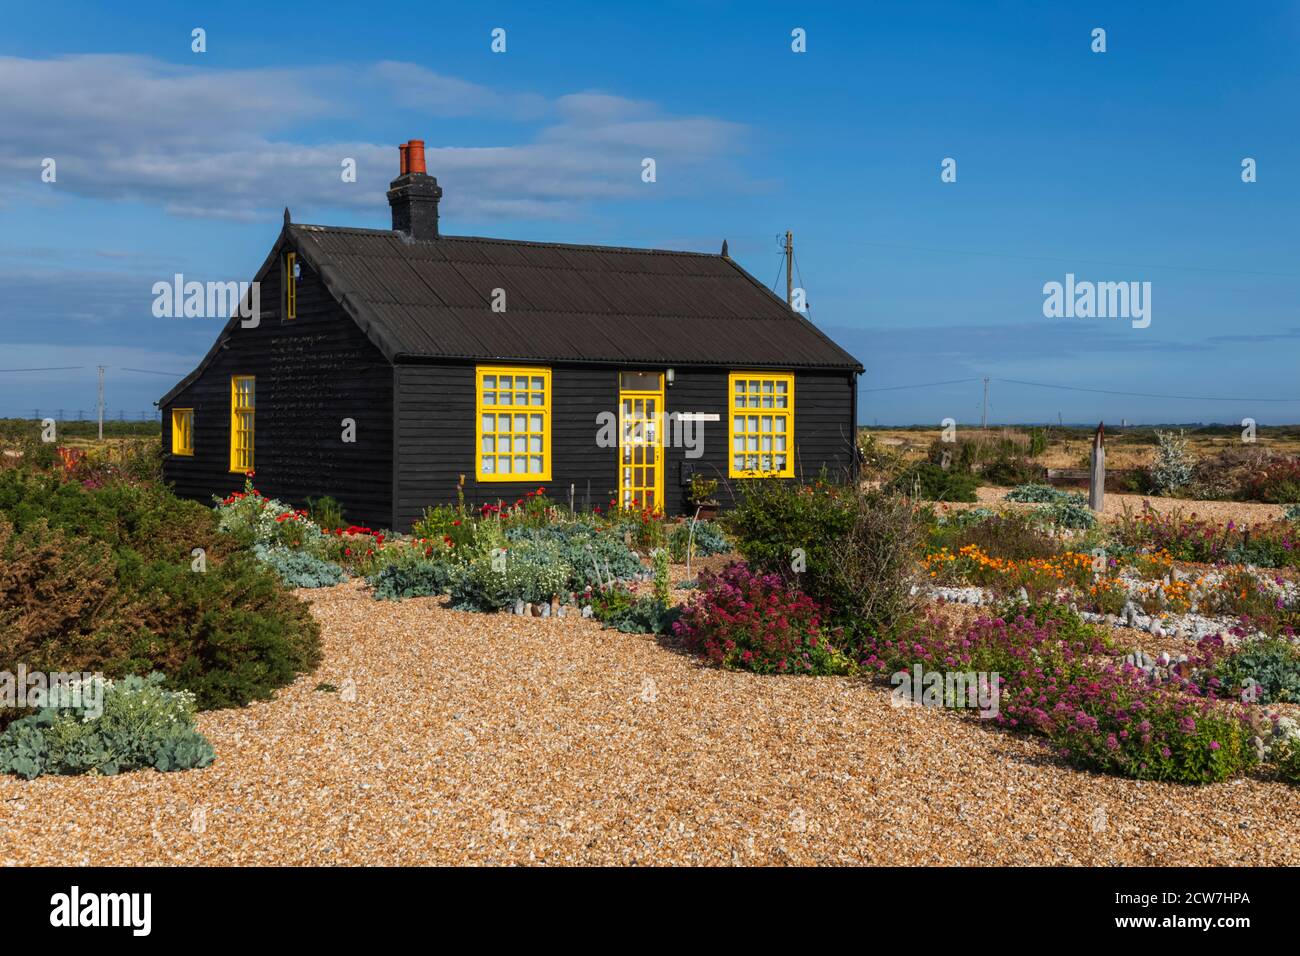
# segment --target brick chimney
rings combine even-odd
[[[443,192],[435,178],[427,175],[423,140],[411,140],[407,143],[399,145],[400,175],[391,182],[387,196],[392,212],[392,229],[417,240],[432,240],[438,238],[438,204]]]

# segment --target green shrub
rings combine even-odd
[[[217,532],[214,512],[196,503],[180,500],[158,485],[115,483],[96,489],[17,471],[0,473],[0,651],[0,670],[15,671],[20,661],[33,670],[101,672],[110,677],[161,670],[177,688],[193,691],[201,708],[236,706],[267,697],[319,661],[319,628],[305,605],[295,598],[248,552],[237,552],[235,542]]]
[[[842,649],[851,655],[864,635],[888,633],[909,622],[919,600],[911,591],[919,582],[916,561],[927,529],[922,515],[909,500],[887,493],[862,491],[821,482],[807,486],[770,482],[747,482],[740,505],[728,516],[727,523],[738,549],[752,569],[761,574],[775,573],[788,583],[795,584],[821,606],[844,631]]]
[[[1024,456],[1013,455],[994,459],[986,464],[980,472],[980,478],[987,484],[1003,486],[1016,485],[1036,480],[1043,474],[1043,469]]]
[[[290,588],[318,588],[332,586],[347,581],[347,576],[339,565],[315,556],[308,552],[278,547],[269,548],[260,544],[254,546],[253,553],[258,560],[274,571],[284,585]]]
[[[14,721],[0,736],[0,773],[12,773],[31,779],[43,774],[78,774],[91,772],[109,775],[150,767],[164,772],[208,766],[215,757],[212,747],[194,726],[195,701],[190,693],[164,690],[164,676],[155,672],[146,678],[130,676],[115,682],[94,678],[75,696],[71,688],[63,688],[37,714]],[[97,701],[103,708],[90,706]]]
[[[978,480],[972,475],[953,470],[944,470],[941,466],[928,462],[918,462],[901,472],[885,487],[888,492],[926,500],[956,502],[975,502]]]
[[[311,519],[319,528],[331,530],[347,526],[340,503],[331,496],[324,496],[319,498],[308,498],[306,502]]]

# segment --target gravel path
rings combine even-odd
[[[1108,492],[1104,497],[1103,519],[1119,519],[1127,506],[1135,515],[1141,513],[1144,502],[1148,502],[1154,510],[1160,513],[1181,510],[1188,517],[1194,512],[1199,518],[1224,523],[1230,520],[1240,523],[1257,523],[1277,520],[1284,516],[1286,506],[1253,502],[1217,501],[1193,500]],[[1031,504],[1004,501],[1009,488],[981,485],[976,491],[977,502],[973,504],[956,503],[948,506],[954,508],[986,507],[995,508],[1004,506],[1015,509],[1036,507]],[[1087,489],[1062,489],[1076,491],[1086,498]]]
[[[888,689],[843,678],[759,677],[710,669],[649,637],[622,635],[581,619],[536,620],[453,612],[431,599],[376,603],[356,584],[309,594],[324,631],[325,663],[269,702],[200,716],[219,758],[209,769],[171,774],[135,773],[113,778],[0,778],[0,862],[7,864],[605,864],[1299,864],[1300,789],[1255,778],[1197,789],[1095,776],[1074,771],[1045,755],[1039,746],[942,711],[891,707]],[[314,690],[321,681],[340,686],[339,694]]]

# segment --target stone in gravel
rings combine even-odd
[[[582,607],[581,614],[581,618],[593,618],[593,609],[591,605],[586,605]]]
[[[525,610],[525,603],[521,599],[517,599],[514,604],[514,609],[513,613],[516,615],[523,615]]]
[[[549,618],[551,615],[551,604],[542,604],[540,607],[540,616],[543,618]]]

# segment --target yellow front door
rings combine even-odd
[[[619,375],[619,482],[621,507],[663,512],[664,464],[664,395],[663,374],[651,372],[624,372]]]

